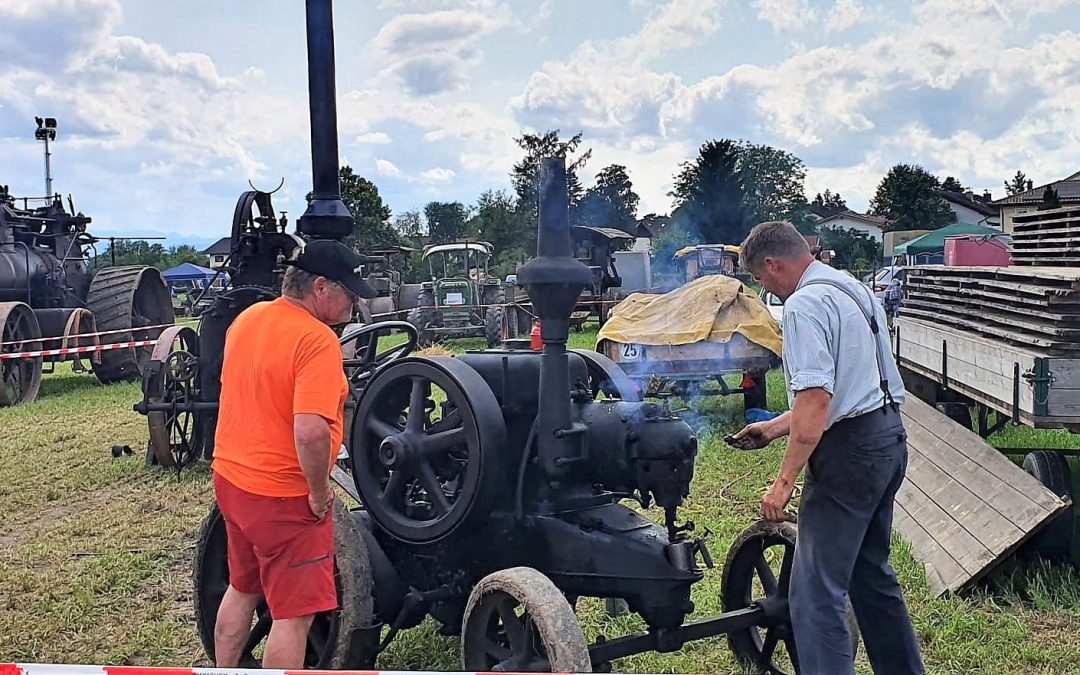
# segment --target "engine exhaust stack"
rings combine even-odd
[[[306,6],[309,94],[313,182],[313,196],[298,224],[298,232],[312,237],[341,239],[352,232],[354,224],[353,216],[340,198],[336,104],[335,63],[332,0],[307,0]]]

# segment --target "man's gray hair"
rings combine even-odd
[[[311,293],[315,280],[320,276],[308,272],[295,266],[289,266],[286,271],[282,284],[282,295],[296,299],[301,299],[306,297]]]
[[[751,231],[741,246],[741,266],[747,271],[759,269],[766,257],[783,258],[795,258],[811,254],[809,245],[804,237],[789,221],[770,221],[758,224]]]

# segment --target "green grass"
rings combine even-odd
[[[191,569],[196,532],[213,494],[205,466],[181,474],[145,468],[146,420],[130,409],[141,396],[137,384],[101,387],[91,375],[76,375],[64,367],[45,379],[39,401],[0,412],[0,579],[0,662],[63,662],[171,665],[208,665],[193,628]],[[931,673],[1080,673],[1080,575],[1073,567],[1009,562],[969,597],[932,598],[923,571],[900,541],[893,555]],[[713,531],[709,544],[719,566],[736,535],[755,520],[763,491],[776,471],[783,452],[782,442],[756,453],[734,452],[719,439],[740,427],[741,401],[712,398],[692,405],[702,442],[692,493],[682,515]],[[430,621],[400,636],[377,665],[384,669],[460,669],[458,639],[439,635]],[[733,672],[735,668],[723,637],[691,644],[675,654],[645,654],[614,663],[617,672]],[[583,600],[578,611],[588,638],[615,637],[643,627],[635,617],[607,618],[599,601]],[[999,441],[1011,447],[1044,446],[1076,447],[1074,436],[1009,428]],[[719,612],[720,570],[715,568],[694,590],[695,619]],[[781,409],[786,405],[780,372],[769,373],[770,408]],[[571,333],[571,347],[591,348],[595,332]],[[113,444],[129,444],[136,454],[114,459],[109,452]],[[482,340],[453,342],[452,349],[483,348]],[[859,657],[859,673],[870,673],[864,656]]]

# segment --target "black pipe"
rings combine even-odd
[[[312,198],[305,212],[298,222],[298,232],[316,238],[329,238],[340,239],[353,232],[354,218],[340,198],[337,126],[334,42],[332,0],[306,0],[309,98],[313,187]]]

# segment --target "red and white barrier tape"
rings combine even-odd
[[[84,339],[117,334],[169,328],[178,324],[164,324],[160,325],[143,326],[123,329],[119,329],[90,333],[82,333],[63,336],[43,337],[25,340],[4,342],[0,342],[0,349],[12,346],[20,346],[26,342],[37,342],[60,341],[66,339],[70,341],[80,341]]]
[[[332,675],[436,675],[422,671],[329,671],[307,670],[294,671],[277,669],[204,668],[155,667],[123,666],[63,665],[51,664],[0,664],[0,675]],[[488,675],[480,673],[457,673],[456,675]],[[449,672],[441,672],[437,675],[455,675]]]
[[[0,360],[35,358],[42,357],[63,356],[72,354],[112,350],[117,349],[126,349],[154,345],[157,340],[141,340],[82,347],[4,353],[0,353]]]

